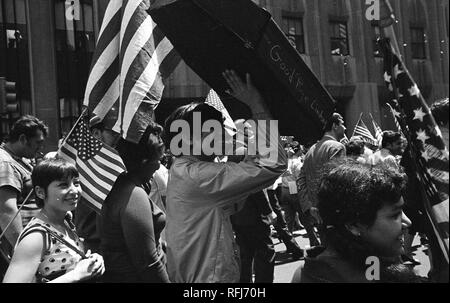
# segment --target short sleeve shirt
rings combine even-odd
[[[5,187],[11,188],[17,191],[17,201],[18,207],[27,196],[32,189],[31,175],[33,167],[30,162],[22,158],[14,156],[4,148],[4,143],[0,147],[0,188]],[[33,195],[23,207],[21,211],[22,223],[24,227],[27,225],[31,218],[35,216],[39,212],[39,208],[37,206]]]

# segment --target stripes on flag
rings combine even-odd
[[[78,170],[83,191],[82,196],[87,203],[89,207],[100,213],[103,202],[111,190],[118,176],[125,171],[125,167],[118,153],[111,147],[92,136],[88,128],[86,119],[83,116],[74,127],[72,131],[58,151],[58,155],[62,158],[74,164]]]
[[[361,136],[364,142],[365,142],[373,146],[378,146],[377,141],[373,136],[372,134],[362,119],[362,113],[355,127],[352,137],[355,136]]]
[[[226,109],[217,93],[212,89],[211,88],[208,95],[205,100],[205,103],[216,109],[217,111],[221,112],[224,118],[223,124],[225,129],[228,133],[230,136],[234,136],[236,133],[236,126],[234,122]]]
[[[150,7],[150,0],[116,0],[109,2],[102,24],[99,37],[94,55],[86,89],[84,103],[93,114],[103,119],[113,107],[120,109],[112,130],[122,134],[122,138],[138,143],[149,122],[154,120],[154,110],[161,100],[164,87],[163,80],[169,76],[181,59],[169,41],[154,22],[146,10]]]
[[[375,137],[378,143],[378,146],[381,147],[382,143],[383,136],[383,132],[381,128],[376,122],[373,118],[373,117],[370,113],[370,115],[372,122],[373,127],[375,131]]]

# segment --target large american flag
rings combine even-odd
[[[377,140],[374,137],[362,119],[362,113],[354,129],[354,131],[352,137],[355,136],[361,136],[364,142],[365,142],[370,145],[374,146],[378,146]]]
[[[146,11],[150,6],[150,0],[114,0],[109,2],[104,16],[92,62],[91,69],[85,93],[84,105],[88,107],[91,113],[103,119],[113,107],[119,109],[113,129],[125,139],[138,143],[149,122],[154,119],[154,111],[161,99],[164,87],[163,80],[167,78],[181,60],[172,45]]]
[[[415,162],[417,175],[423,185],[425,209],[436,234],[445,257],[448,263],[449,237],[449,152],[443,140],[441,132],[432,115],[429,107],[422,96],[419,88],[402,62],[399,55],[394,51],[388,39],[384,39],[381,44],[384,52],[384,78],[387,86],[393,95],[390,104],[410,145]]]
[[[126,169],[117,151],[102,142],[91,135],[88,127],[86,118],[83,115],[78,121],[58,151],[58,156],[74,164],[77,168],[79,172],[81,185],[83,190],[82,196],[91,208],[100,213],[103,202],[109,193],[117,178]]]

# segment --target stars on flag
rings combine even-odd
[[[419,108],[415,110],[414,111],[414,115],[415,115],[413,119],[414,120],[421,120],[419,121],[423,122],[423,118],[428,114],[424,112],[421,106],[420,108]]]
[[[426,150],[422,151],[421,155],[423,159],[427,162],[432,159],[428,154]]]
[[[404,73],[404,72],[400,64],[396,64],[394,67],[394,75],[396,79],[400,74]]]
[[[420,95],[420,91],[417,85],[418,84],[414,84],[410,89],[408,89],[409,94],[412,96],[414,96],[419,97]]]
[[[417,140],[418,140],[422,141],[424,145],[426,144],[426,140],[430,139],[429,135],[428,137],[425,130],[420,129],[418,130],[420,131],[416,132],[417,136]]]

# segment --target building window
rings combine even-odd
[[[383,56],[378,42],[381,37],[381,30],[379,26],[377,25],[372,24],[372,31],[373,35],[372,42],[373,53],[374,57],[381,57]]]
[[[282,20],[283,22],[283,30],[289,41],[297,50],[300,53],[305,53],[304,34],[303,25],[303,21],[301,17],[283,16]]]
[[[68,18],[66,14],[68,2],[64,0],[55,0],[55,39],[57,63],[58,87],[60,128],[62,134],[67,133],[80,114],[86,85],[89,73],[92,58],[95,47],[93,0],[80,0],[78,10],[75,18]]]
[[[5,128],[3,124],[8,120],[10,122],[23,115],[32,113],[31,90],[30,70],[29,61],[28,38],[26,12],[26,0],[0,0],[0,77],[4,77],[9,81],[15,82],[16,98],[18,105],[18,111],[7,115],[3,112],[4,108],[0,108],[2,124],[2,133]],[[9,119],[4,119],[6,117]]]
[[[337,21],[330,21],[329,24],[330,30],[330,34],[331,54],[334,55],[345,56],[350,54],[349,51],[348,30],[347,26],[347,22]]]
[[[415,59],[426,59],[426,55],[425,46],[426,44],[425,31],[423,27],[412,27],[410,28],[411,32],[411,42],[412,58]]]

